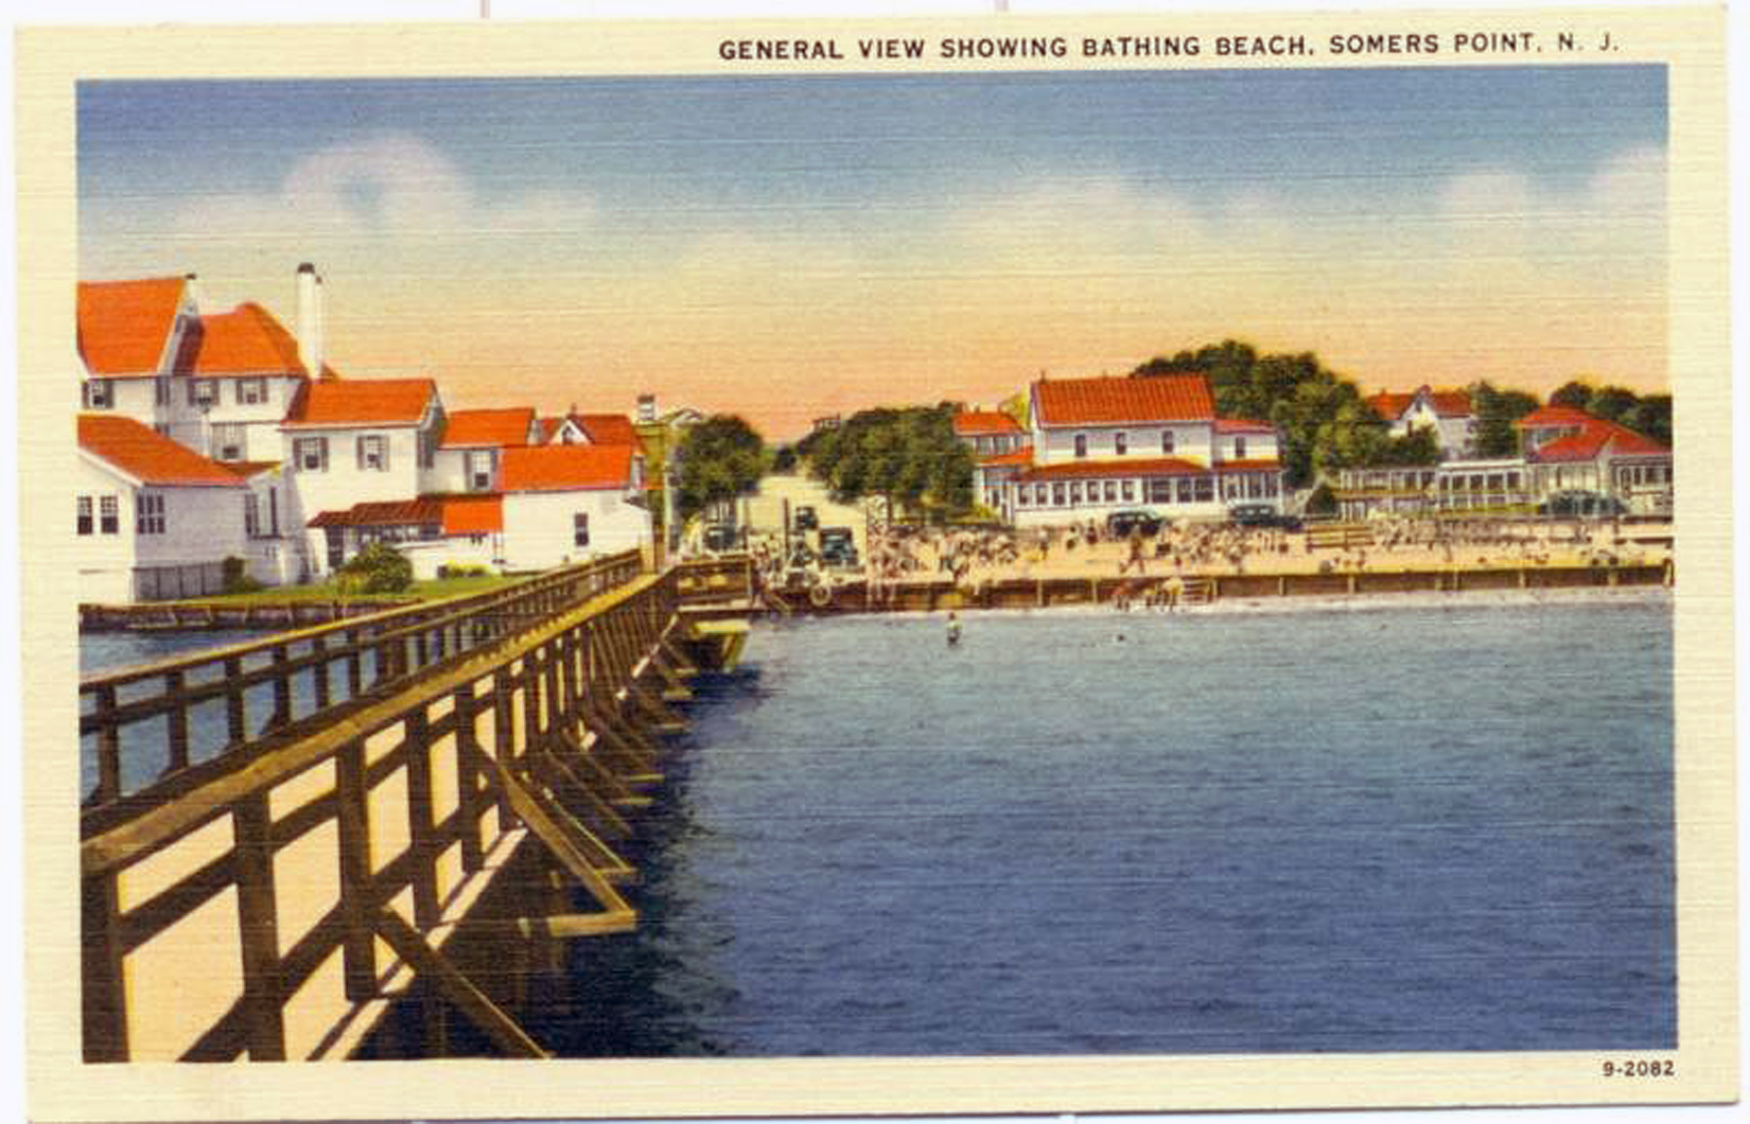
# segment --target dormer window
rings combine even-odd
[[[114,408],[114,396],[113,383],[106,379],[88,379],[83,384],[84,408],[93,410]]]

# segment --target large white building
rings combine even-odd
[[[1030,387],[1031,458],[1009,481],[1008,508],[1016,525],[1048,525],[1102,520],[1118,510],[1146,510],[1167,518],[1220,518],[1239,503],[1263,504],[1280,509],[1283,491],[1277,431],[1268,422],[1217,418],[1206,377],[1196,372],[1143,378],[1040,379]]]
[[[543,420],[529,407],[446,412],[435,383],[427,378],[341,379],[323,360],[323,285],[313,266],[297,270],[297,336],[257,303],[203,315],[194,277],[82,283],[78,287],[78,345],[81,379],[82,504],[90,500],[91,520],[81,516],[78,553],[83,598],[101,601],[216,593],[224,559],[240,558],[250,576],[269,585],[323,578],[374,540],[393,543],[413,561],[417,576],[431,576],[446,564],[526,569],[644,544],[651,534],[642,503],[642,458],[638,435],[625,415],[577,413]],[[116,442],[151,440],[158,463],[175,464],[178,483],[135,477],[85,447],[87,431]],[[549,446],[598,454],[590,466],[536,458],[532,475],[506,478],[511,453]],[[177,509],[174,535],[160,530],[155,506],[170,500]],[[142,487],[153,519],[135,520],[131,514]]]

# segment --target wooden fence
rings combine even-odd
[[[274,1059],[345,1056],[357,1048],[397,994],[443,995],[507,1054],[543,1055],[488,986],[460,970],[445,945],[470,926],[496,875],[533,850],[546,877],[562,871],[594,902],[588,913],[518,899],[496,920],[505,932],[565,937],[624,930],[636,916],[617,888],[635,874],[614,849],[660,776],[658,733],[681,728],[668,704],[689,695],[683,679],[694,667],[681,614],[682,587],[720,587],[747,568],[732,561],[641,576],[633,555],[561,572],[504,594],[330,629],[85,681],[80,689],[101,700],[84,722],[116,753],[114,730],[124,723],[167,720],[175,770],[135,793],[118,796],[119,763],[104,765],[105,781],[82,820],[83,1040],[86,1061]],[[246,714],[228,720],[235,745],[209,761],[190,765],[176,756],[195,697],[221,699],[233,715],[251,682],[270,684],[275,702],[266,737],[251,738]],[[348,679],[350,695],[299,718],[289,709],[290,677],[314,672],[318,686],[333,672]],[[217,662],[223,678],[191,686],[196,664]],[[145,699],[123,703],[118,692],[139,681],[155,685]],[[252,674],[241,661],[264,651],[267,664]]]

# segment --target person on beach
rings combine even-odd
[[[946,635],[947,644],[951,647],[957,645],[961,638],[961,626],[956,612],[951,610],[948,616]]]
[[[1120,569],[1120,575],[1127,573],[1133,564],[1138,574],[1146,573],[1143,550],[1143,537],[1139,528],[1132,528],[1128,538],[1127,550],[1128,554],[1127,560]]]
[[[1166,581],[1165,588],[1166,610],[1172,612],[1178,608],[1181,601],[1185,585],[1181,574],[1175,573]]]

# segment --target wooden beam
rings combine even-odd
[[[553,1056],[538,1044],[505,1012],[463,974],[450,959],[434,948],[403,918],[390,908],[379,910],[376,921],[376,930],[398,955],[421,977],[433,980],[440,991],[507,1054],[514,1057],[545,1059]]]
[[[494,761],[496,781],[509,794],[513,809],[528,827],[546,846],[548,850],[591,894],[606,912],[631,909],[604,874],[592,865],[566,831],[566,826],[594,842],[596,848],[611,855],[612,851],[569,819],[546,808],[541,800],[505,767]]]

